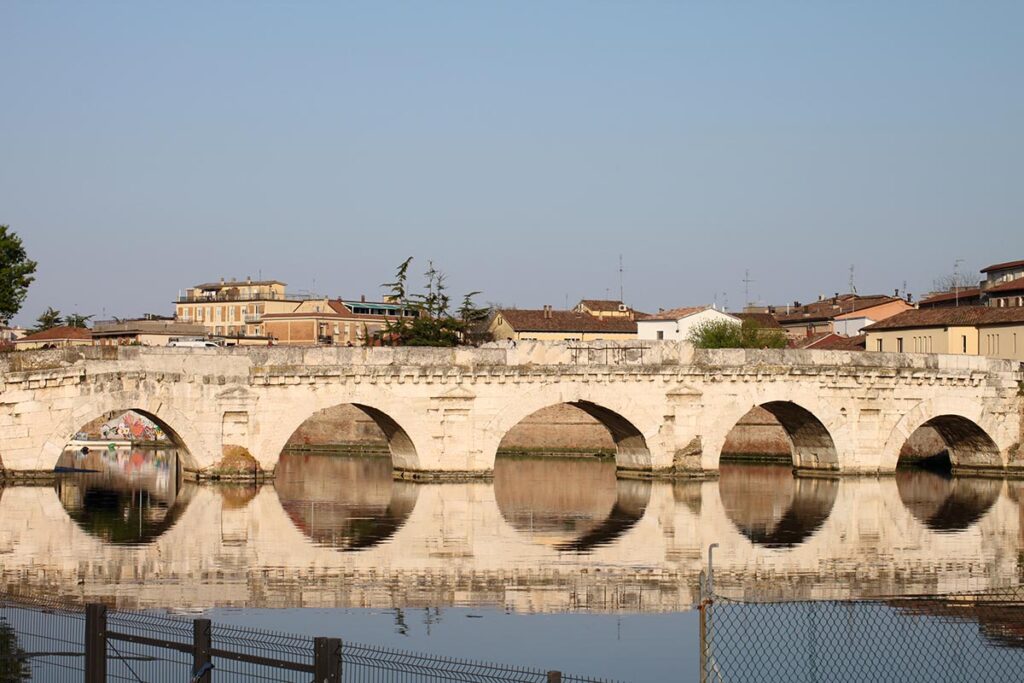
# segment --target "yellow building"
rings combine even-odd
[[[867,335],[866,350],[879,352],[936,353],[983,356],[1024,361],[1024,307],[996,308],[981,306],[962,306],[910,310],[864,328]]]
[[[630,317],[622,316],[600,317],[578,310],[555,310],[549,305],[541,309],[505,309],[497,311],[489,326],[488,331],[494,340],[584,341],[637,339],[637,322]]]
[[[162,318],[146,318],[144,319],[109,321],[97,321],[92,330],[92,337],[95,344],[104,346],[131,345],[156,346],[166,346],[174,338],[201,338],[207,336],[207,329],[201,325],[184,323]]]
[[[182,323],[199,325],[205,328],[207,334],[221,337],[252,338],[265,339],[266,335],[262,322],[263,316],[267,314],[293,312],[303,299],[297,297],[288,297],[285,283],[274,280],[253,281],[248,277],[245,281],[224,281],[197,285],[187,290],[176,302],[176,320]]]
[[[612,317],[632,319],[636,319],[635,311],[619,300],[598,300],[582,299],[573,310],[580,313],[586,313],[601,318]]]

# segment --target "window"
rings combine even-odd
[[[967,338],[966,334],[961,336],[962,348],[962,353],[967,353]]]
[[[664,340],[664,331],[662,330],[658,330],[656,334],[657,341],[658,340]]]
[[[883,348],[883,340],[880,338],[876,340],[876,351],[881,352],[882,352]]]
[[[904,341],[902,337],[896,338],[897,352],[901,354],[904,350]]]

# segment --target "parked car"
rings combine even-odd
[[[214,341],[205,340],[175,339],[171,339],[166,346],[173,347],[204,348],[219,348],[222,346]]]

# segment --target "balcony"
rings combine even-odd
[[[253,324],[261,322],[261,316],[257,314],[248,314],[248,313],[243,316],[243,322]]]

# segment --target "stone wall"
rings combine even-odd
[[[791,443],[783,427],[771,413],[760,407],[754,407],[738,422],[728,435],[722,450],[723,457],[738,459],[748,458],[789,460],[791,456]]]

